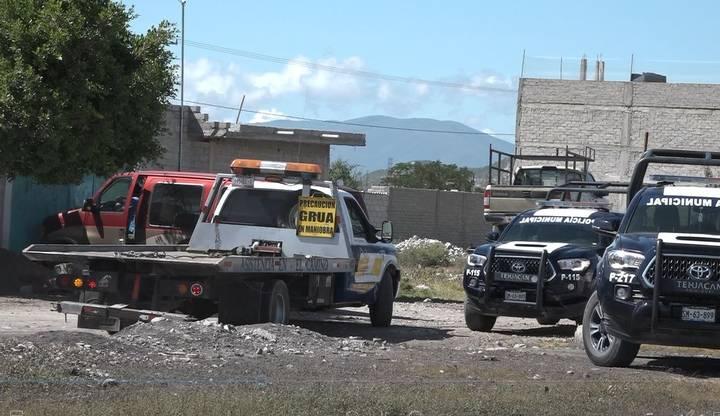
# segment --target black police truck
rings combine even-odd
[[[593,229],[614,237],[598,267],[597,291],[590,299],[585,309],[583,323],[583,341],[587,355],[594,364],[602,366],[627,366],[635,359],[641,343],[698,347],[720,347],[720,322],[717,317],[720,304],[720,190],[717,178],[650,175],[657,183],[649,186],[644,180],[649,164],[692,165],[705,166],[703,173],[707,174],[710,166],[720,166],[720,152],[648,150],[636,165],[628,192],[628,205],[624,219],[620,223],[599,219],[594,221]]]
[[[526,211],[518,216],[503,230],[502,234],[490,233],[488,243],[477,247],[468,257],[464,274],[463,285],[466,293],[465,316],[467,327],[474,331],[491,331],[498,316],[506,316],[534,318],[542,325],[552,325],[565,318],[581,322],[585,304],[593,291],[596,266],[606,246],[611,240],[594,232],[591,224],[598,219],[610,222],[620,220],[621,214],[609,212],[607,204],[587,202],[546,201],[544,207]]]

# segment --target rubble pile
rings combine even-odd
[[[310,330],[292,325],[262,324],[236,326],[218,323],[217,318],[210,318],[200,321],[185,321],[155,317],[151,322],[134,324],[111,336],[82,332],[70,333],[52,332],[41,334],[37,343],[11,338],[0,342],[0,357],[4,357],[6,375],[15,378],[42,380],[58,377],[89,380],[104,389],[116,386],[130,368],[142,368],[152,371],[168,368],[218,369],[247,359],[304,358],[339,356],[381,354],[388,350],[388,345],[384,340],[377,338],[366,340],[355,337],[340,338],[327,336]]]
[[[396,244],[396,249],[401,253],[405,250],[410,250],[437,244],[443,244],[447,252],[447,256],[452,259],[460,258],[465,256],[465,250],[448,242],[443,242],[439,240],[427,238],[421,238],[416,235],[412,237]]]

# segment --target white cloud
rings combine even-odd
[[[336,68],[335,71],[322,70],[312,66],[289,63],[267,71],[258,70],[252,63],[227,63],[209,58],[203,58],[185,63],[185,99],[234,107],[238,106],[245,94],[245,108],[253,110],[261,108],[272,116],[255,114],[251,117],[246,112],[243,118],[253,123],[270,121],[285,116],[276,108],[283,108],[308,117],[347,118],[375,113],[399,117],[423,116],[454,119],[462,121],[470,117],[479,119],[474,126],[485,126],[489,124],[488,115],[510,118],[514,114],[517,94],[492,89],[508,90],[517,87],[517,80],[492,71],[479,71],[447,77],[440,80],[472,86],[465,89],[437,87],[427,83],[403,83],[355,76],[342,71],[347,70],[367,70],[364,61],[358,56],[343,58],[332,57],[314,60],[299,56],[295,60]],[[209,112],[212,120],[235,121],[238,111],[207,107],[202,110]],[[476,89],[484,86],[491,89]]]
[[[197,61],[188,63],[185,70],[186,82],[190,90],[204,96],[213,95],[225,96],[228,92],[232,90],[236,83],[236,74],[238,70],[237,66],[231,65],[226,68],[221,68],[219,65],[212,63],[205,58],[202,58]]]
[[[488,128],[485,128],[481,129],[481,132],[491,135],[495,133],[496,132],[492,129]]]
[[[249,121],[249,123],[263,123],[272,121],[277,120],[287,119],[284,113],[281,112],[275,108],[269,109],[263,109],[257,111],[264,113],[262,114],[258,113],[254,113],[253,117]]]
[[[388,101],[391,97],[392,93],[391,92],[390,86],[386,82],[382,82],[384,83],[381,83],[377,90],[377,97],[380,101],[384,102]]]
[[[485,87],[500,88],[511,89],[512,85],[510,79],[506,77],[503,77],[497,74],[478,74],[480,75],[475,75],[470,78],[470,86],[475,87]]]
[[[252,101],[256,101],[270,99],[288,95],[302,93],[308,98],[320,98],[328,100],[334,100],[354,98],[365,93],[360,80],[356,77],[341,72],[344,69],[358,70],[364,67],[363,61],[358,57],[350,57],[343,60],[332,58],[321,59],[314,62],[316,64],[338,68],[340,72],[331,72],[302,65],[289,63],[285,65],[281,71],[274,71],[247,75],[245,79],[249,87],[248,98]],[[313,62],[301,56],[295,61]]]
[[[415,92],[420,96],[422,96],[426,95],[429,91],[429,87],[427,84],[423,83],[416,85]]]

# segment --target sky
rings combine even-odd
[[[386,1],[283,1],[275,0],[251,1],[187,0],[185,12],[185,100],[238,108],[243,95],[247,96],[243,108],[281,115],[340,120],[378,114],[404,118],[423,117],[457,121],[510,140],[514,131],[519,76],[560,78],[576,78],[579,58],[586,55],[591,63],[600,55],[606,62],[606,79],[627,80],[632,65],[633,72],[657,72],[667,75],[670,82],[720,82],[720,64],[717,17],[720,11],[719,1],[502,1]],[[164,19],[181,25],[181,6],[178,0],[123,1],[139,14],[130,27],[140,33]],[[236,111],[202,106],[213,120],[235,121]],[[262,122],[276,117],[260,114],[242,113],[241,122]],[[179,46],[173,46],[177,59],[181,58]]]

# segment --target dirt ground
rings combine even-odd
[[[644,347],[630,369],[595,368],[573,341],[575,326],[570,320],[544,328],[531,319],[500,318],[492,333],[473,333],[465,327],[461,303],[396,303],[392,328],[371,328],[366,307],[295,314],[290,326],[267,324],[243,326],[220,325],[214,318],[196,322],[157,319],[150,323],[138,323],[115,335],[75,329],[75,319],[51,311],[51,300],[5,297],[0,300],[0,416],[16,410],[25,415],[61,410],[81,414],[188,414],[209,413],[244,414],[580,414],[591,411],[603,414],[710,414],[720,411],[720,355],[717,351]]]

